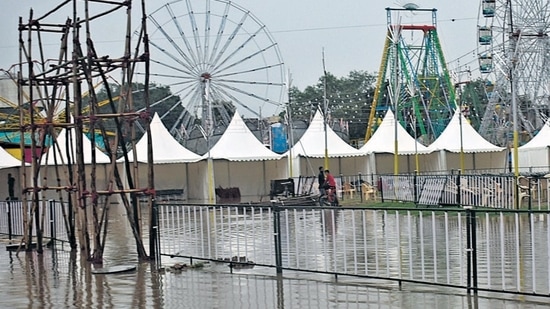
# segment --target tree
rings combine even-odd
[[[328,108],[328,113],[331,127],[339,127],[347,131],[351,140],[364,138],[365,133],[373,97],[376,78],[376,75],[363,71],[351,71],[348,76],[339,78],[328,72],[326,75],[326,93]],[[317,84],[312,86],[307,86],[302,92],[296,87],[291,87],[289,92],[290,98],[290,109],[294,120],[309,120],[318,108],[324,109],[323,102],[324,94],[325,76],[321,76]]]
[[[179,104],[180,98],[172,93],[169,86],[153,84],[150,84],[150,98],[151,106],[150,108],[151,118],[156,112],[161,116],[166,127],[169,128],[177,121],[177,117],[182,113],[184,108]],[[139,111],[145,111],[144,91],[143,93],[144,85],[140,83],[135,83],[132,85],[133,91],[133,100],[134,110]],[[98,102],[100,102],[99,113],[116,113],[117,103],[111,106],[108,100],[108,95],[104,86],[97,94]],[[120,86],[116,84],[109,84],[110,90],[113,96],[117,96],[120,92]],[[108,120],[104,121],[105,128],[109,131],[115,131],[115,126],[114,121]],[[141,137],[142,133],[139,129],[137,138]]]

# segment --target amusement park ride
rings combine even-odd
[[[480,0],[480,9],[478,21],[477,51],[479,64],[479,77],[485,86],[484,90],[488,103],[482,112],[474,95],[464,103],[459,82],[452,80],[437,34],[436,9],[422,9],[413,3],[409,3],[400,8],[387,8],[387,34],[365,139],[368,140],[376,128],[382,113],[388,108],[394,109],[397,119],[410,133],[425,144],[432,142],[446,126],[454,110],[459,107],[472,124],[477,124],[479,133],[492,143],[501,146],[512,147],[512,137],[519,132],[531,138],[549,116],[550,72],[546,67],[550,61],[550,43],[549,39],[550,9],[545,0]],[[432,17],[432,24],[402,24],[400,15],[430,13]]]
[[[531,137],[543,126],[549,113],[550,73],[548,66],[550,59],[550,43],[549,39],[550,11],[547,0],[481,0],[478,24],[478,42],[479,68],[482,78],[486,80],[486,91],[488,99],[488,105],[483,116],[479,131],[487,139],[495,144],[506,146],[511,146],[511,131],[521,132],[527,134]],[[514,122],[514,115],[518,118]]]
[[[378,73],[377,83],[368,123],[365,140],[370,138],[383,114],[389,108],[393,110],[397,120],[416,138],[422,139],[427,145],[438,137],[446,126],[457,106],[454,87],[448,71],[437,32],[436,21],[436,9],[422,9],[411,3],[401,8],[386,8],[388,27],[381,64]],[[401,24],[399,14],[404,12],[427,13],[431,14],[431,24],[425,25]]]

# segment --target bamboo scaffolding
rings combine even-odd
[[[57,193],[60,201],[68,204],[68,210],[63,209],[63,219],[68,229],[71,248],[80,250],[83,255],[93,263],[102,263],[105,243],[107,238],[108,208],[105,204],[100,207],[98,197],[107,196],[105,203],[114,195],[118,195],[126,210],[140,259],[149,259],[143,243],[137,195],[149,195],[148,206],[151,210],[154,200],[154,183],[151,134],[148,120],[144,125],[149,141],[148,181],[146,187],[139,188],[136,175],[137,161],[130,162],[123,132],[124,124],[129,128],[130,148],[135,151],[136,132],[134,122],[151,118],[149,111],[149,54],[146,26],[145,1],[141,1],[141,28],[138,42],[132,42],[132,1],[76,0],[66,0],[36,19],[31,8],[27,22],[19,19],[18,103],[20,114],[21,149],[25,148],[25,133],[31,133],[31,158],[24,158],[31,162],[29,171],[22,162],[20,177],[24,211],[29,216],[24,216],[25,234],[21,243],[29,251],[33,236],[36,232],[37,251],[42,252],[44,217],[40,212],[41,194],[51,191]],[[124,55],[120,57],[99,56],[95,49],[91,31],[93,22],[100,22],[101,18],[116,13],[125,14],[126,27],[124,33]],[[98,183],[96,151],[91,151],[91,164],[85,164],[83,148],[85,125],[93,132],[91,139],[92,149],[96,148],[96,132],[100,132],[105,142],[110,140],[103,123],[103,119],[112,119],[117,127],[112,143],[107,143],[106,152],[111,161],[106,167],[107,183]],[[145,64],[145,112],[135,112],[132,84],[137,62]],[[100,113],[94,81],[101,78],[108,97],[110,113]],[[61,35],[59,51],[55,59],[46,57],[44,35]],[[109,74],[118,71],[121,75],[120,95],[113,94],[108,83]],[[66,153],[62,154],[56,136],[59,129],[69,129],[65,145]],[[63,9],[72,11],[72,16],[63,23],[48,20]],[[42,165],[42,149],[53,148],[53,165]],[[124,182],[116,162],[117,149],[121,149],[124,157]],[[82,91],[84,87],[88,89],[89,107],[84,114]],[[56,120],[55,110],[59,105],[64,106],[64,119]],[[91,13],[90,6],[93,2],[103,4],[101,12]],[[54,183],[49,184],[48,174],[51,169],[55,176]],[[32,102],[39,102],[44,110],[38,110]],[[30,91],[26,96],[23,91],[26,86]],[[154,247],[150,247],[150,254],[155,255]],[[31,102],[30,108],[25,108],[26,101]],[[51,136],[52,145],[46,144]],[[78,15],[84,8],[84,16]],[[131,51],[135,47],[134,57]]]

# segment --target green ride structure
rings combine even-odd
[[[387,16],[387,33],[374,96],[365,137],[365,143],[370,138],[380,123],[388,108],[393,110],[397,120],[413,136],[425,144],[433,142],[443,131],[458,106],[455,90],[445,60],[437,32],[436,21],[436,9],[420,9],[415,5],[410,4],[400,8],[386,8]],[[431,19],[431,24],[401,24],[401,18],[409,14],[416,16],[429,15]]]

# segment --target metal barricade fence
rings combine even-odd
[[[43,233],[43,237],[68,242],[69,240],[69,235],[63,213],[68,211],[68,206],[52,199],[47,201],[42,201],[38,203],[40,220],[44,219]],[[24,236],[24,219],[25,215],[33,222],[33,232],[36,236],[37,227],[34,216],[30,218],[29,213],[25,214],[23,209],[23,201],[0,201],[0,234],[4,234],[10,237],[15,236]],[[28,213],[31,209],[32,203],[28,201]]]
[[[233,267],[226,269],[249,268],[262,272],[263,267],[275,268],[279,272],[298,271],[414,283],[419,283],[478,291],[494,291],[510,293],[547,296],[550,292],[550,274],[547,265],[550,253],[549,213],[501,210],[460,209],[452,210],[410,208],[384,209],[304,207],[267,207],[227,205],[167,205],[159,204],[159,247],[165,263],[174,257],[207,260],[213,263],[227,263]],[[539,265],[545,265],[540,272]]]
[[[508,209],[526,208],[531,209],[549,209],[549,203],[547,195],[548,189],[548,183],[546,179],[534,178],[529,178],[526,193],[517,192],[516,177],[509,175],[471,175],[451,174],[449,175],[380,175],[378,189],[382,200],[395,201],[406,201],[428,206],[446,205],[459,206],[471,206],[491,208]],[[519,199],[515,199],[519,193]]]

